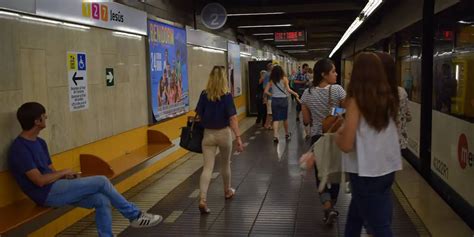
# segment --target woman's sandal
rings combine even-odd
[[[209,209],[207,205],[207,201],[204,199],[200,199],[199,204],[199,209],[201,214],[209,214],[211,210]]]
[[[288,140],[292,139],[291,138],[291,133],[290,133],[286,135],[285,134],[285,139]]]
[[[233,198],[233,197],[235,194],[235,189],[231,188],[230,188],[226,191],[225,192],[225,199],[229,199]]]
[[[279,141],[277,137],[274,137],[273,140],[273,141],[276,145]]]

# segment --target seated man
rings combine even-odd
[[[87,208],[95,208],[96,212],[95,218],[99,236],[112,236],[112,223],[111,206],[115,207],[123,216],[130,220],[132,227],[148,227],[156,225],[164,219],[160,216],[142,212],[133,204],[127,201],[114,187],[105,176],[93,176],[80,178],[79,174],[69,169],[59,170],[54,170],[45,141],[38,137],[40,131],[46,127],[46,114],[45,109],[40,103],[30,102],[22,105],[17,112],[17,118],[23,130],[13,142],[9,152],[9,164],[10,170],[23,192],[39,205],[54,207],[69,205]]]

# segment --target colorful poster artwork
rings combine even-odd
[[[234,97],[240,96],[242,93],[241,70],[240,59],[240,46],[237,44],[230,42],[228,42],[228,76],[229,88],[231,92]]]
[[[148,19],[148,34],[150,58],[150,75],[151,97],[150,97],[153,114],[154,122],[157,122],[161,120],[174,117],[189,111],[188,81],[187,66],[187,58],[186,33],[185,29],[179,28]]]

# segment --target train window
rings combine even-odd
[[[451,7],[437,14],[435,19],[437,23],[435,34],[434,61],[433,69],[434,73],[433,90],[433,109],[437,110],[441,112],[459,117],[469,121],[474,122],[474,13],[474,1],[470,0],[464,0]]]
[[[409,100],[417,103],[421,103],[421,56],[422,46],[421,48],[422,40],[422,26],[421,22],[419,22],[405,29],[398,33],[399,42],[397,54],[398,60],[397,60],[400,64],[401,69],[400,72],[400,85],[405,88],[408,94]]]

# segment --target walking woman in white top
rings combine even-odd
[[[391,225],[392,213],[391,187],[394,181],[395,172],[402,169],[401,156],[396,123],[398,112],[398,93],[392,91],[387,79],[383,64],[377,55],[373,53],[361,53],[356,58],[354,64],[346,101],[346,114],[344,124],[338,131],[336,137],[336,143],[343,152],[343,168],[349,173],[352,190],[352,197],[346,224],[345,233],[346,237],[360,236],[362,227],[365,222],[375,237],[392,237]]]

